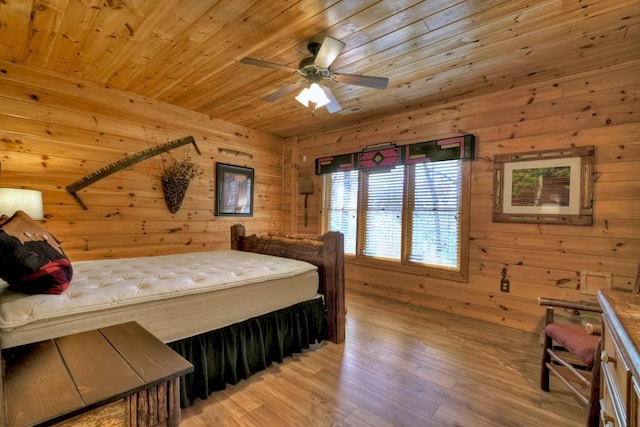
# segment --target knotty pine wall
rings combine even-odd
[[[458,283],[355,265],[346,261],[347,288],[527,330],[537,330],[543,313],[536,301],[538,296],[579,299],[579,270],[612,272],[615,287],[630,289],[640,252],[640,124],[638,118],[639,60],[589,73],[440,106],[347,127],[339,131],[286,141],[284,153],[281,139],[223,121],[122,92],[0,61],[0,186],[43,190],[47,226],[61,241],[71,260],[148,255],[228,247],[230,224],[244,222],[249,232],[279,230],[307,233],[319,232],[321,178],[313,175],[313,162],[316,157],[359,150],[368,145],[390,141],[403,144],[468,133],[477,135],[476,160],[472,162],[470,282]],[[565,147],[571,145],[596,145],[596,180],[594,196],[594,225],[590,227],[491,223],[492,159],[495,154]],[[191,183],[183,206],[175,215],[168,212],[160,189],[161,159],[160,155],[92,184],[78,193],[90,209],[85,212],[65,190],[65,186],[125,156],[191,134],[203,153],[199,156],[186,146],[170,152],[177,159],[188,155],[201,165],[202,174]],[[225,218],[213,216],[215,161],[254,167],[256,171],[255,213],[253,218]],[[304,196],[297,195],[298,176],[313,176],[316,192],[308,198],[308,225],[304,226]],[[499,292],[500,271],[506,266],[512,289],[508,294]],[[251,153],[252,159],[219,153],[219,147]]]
[[[537,297],[589,299],[579,292],[581,270],[613,273],[613,287],[631,289],[640,255],[640,99],[640,60],[609,68],[449,104],[396,115],[372,122],[359,123],[335,132],[287,141],[285,153],[285,229],[300,232],[317,233],[320,229],[322,178],[313,175],[314,159],[320,156],[358,151],[366,146],[390,141],[403,144],[471,133],[476,135],[476,160],[472,161],[470,268],[470,278],[467,284],[378,269],[346,262],[347,289],[382,296],[395,300],[446,311],[525,330],[538,331],[541,325],[543,310],[537,304]],[[505,153],[562,148],[572,146],[595,145],[594,226],[580,226],[492,223],[491,216],[493,173],[492,156]],[[313,177],[316,191],[308,200],[309,218],[304,228],[303,196],[297,196],[297,175]],[[510,293],[499,292],[502,267],[507,268],[510,285]]]
[[[203,250],[229,247],[229,228],[236,222],[245,223],[248,232],[280,231],[282,226],[282,173],[283,139],[131,94],[0,61],[0,187],[22,187],[43,192],[46,227],[62,241],[62,246],[72,260],[138,256]],[[220,162],[255,168],[254,217],[215,217],[214,212],[215,162]],[[144,161],[107,177],[77,192],[89,209],[84,211],[66,190],[66,186],[128,155],[189,135],[193,136],[202,153],[198,155],[190,144]],[[171,160],[171,156],[178,160],[189,157],[200,165],[201,174],[191,182],[181,209],[172,215],[165,204],[161,186],[162,159]],[[220,153],[219,148],[241,151],[251,156]]]

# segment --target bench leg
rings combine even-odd
[[[167,421],[167,427],[178,427],[180,423],[181,419],[180,398],[180,378],[173,378],[169,383],[169,415]]]

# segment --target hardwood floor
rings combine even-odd
[[[289,357],[281,364],[275,364],[245,381],[212,394],[208,399],[183,410],[181,427],[222,426],[387,426],[583,426],[586,422],[586,408],[580,405],[557,379],[551,379],[551,392],[546,393],[539,390],[539,370],[541,351],[538,335],[355,293],[347,292],[347,341],[342,344],[325,343],[303,353]]]

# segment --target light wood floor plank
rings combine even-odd
[[[196,403],[183,411],[182,427],[225,426],[467,426],[529,426],[583,426],[586,421],[586,410],[555,378],[551,380],[551,393],[539,391],[539,367],[541,352],[538,335],[352,292],[347,292],[347,340],[344,344],[323,343],[274,365],[250,378]]]

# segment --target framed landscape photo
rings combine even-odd
[[[254,169],[252,168],[238,166],[221,163],[217,163],[216,166],[216,216],[253,216],[254,173]]]
[[[494,195],[492,217],[494,222],[545,223],[551,224],[592,225],[593,172],[594,156],[594,146],[587,146],[556,150],[507,154],[494,156]]]

